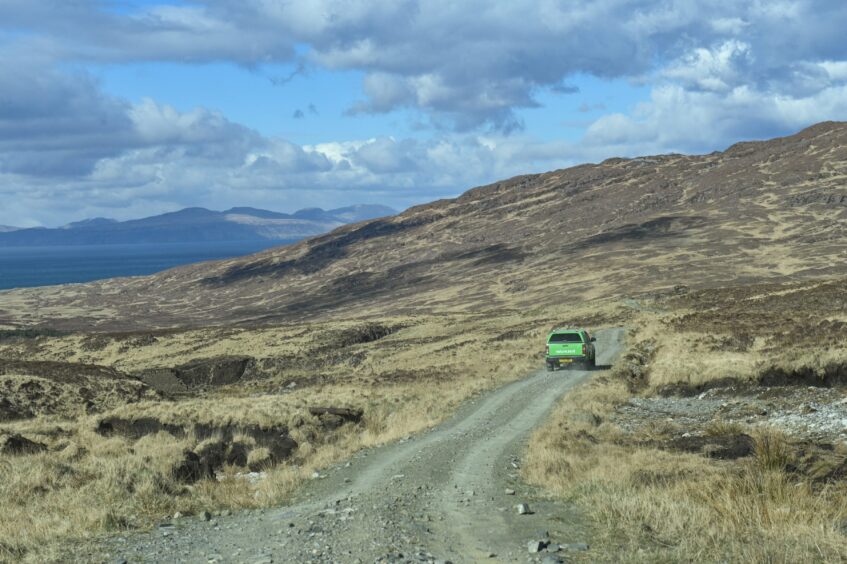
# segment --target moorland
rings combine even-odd
[[[847,123],[822,123],[786,138],[740,143],[718,153],[618,159],[506,180],[384,218],[343,226],[328,234],[251,256],[178,268],[154,276],[0,292],[0,501],[0,559],[60,560],[70,546],[91,543],[105,535],[151,526],[167,514],[282,505],[314,471],[344,460],[362,448],[391,442],[433,427],[471,398],[543,367],[543,337],[552,326],[626,327],[626,352],[611,370],[601,371],[562,399],[547,422],[531,437],[521,470],[523,478],[583,509],[595,532],[593,559],[799,562],[841,559],[847,551],[847,471],[845,377],[847,313]],[[235,479],[251,471],[262,474],[260,480]]]

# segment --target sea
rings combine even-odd
[[[0,290],[6,289],[85,282],[114,277],[148,275],[174,267],[203,261],[216,260],[251,254],[273,247],[292,243],[297,240],[284,241],[253,241],[186,243],[98,245],[33,247],[0,247]]]

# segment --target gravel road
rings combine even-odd
[[[301,490],[290,506],[265,510],[254,510],[213,517],[208,522],[198,517],[181,518],[147,533],[109,540],[104,548],[112,562],[241,562],[250,563],[291,562],[302,563],[347,562],[558,562],[590,556],[588,530],[573,507],[548,499],[519,480],[520,462],[530,432],[539,425],[559,398],[570,389],[590,376],[589,372],[572,370],[549,373],[541,371],[468,402],[450,420],[430,431],[394,444],[358,453],[352,460],[326,470]],[[621,349],[624,330],[613,329],[597,332],[598,364],[611,364]],[[528,545],[532,540],[551,547],[532,554]],[[528,504],[529,513],[518,514],[519,504]]]

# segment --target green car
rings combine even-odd
[[[548,371],[552,371],[559,367],[566,367],[578,364],[590,369],[596,365],[596,352],[594,343],[597,339],[591,336],[588,331],[581,329],[562,329],[554,330],[548,334],[546,345],[546,365]]]

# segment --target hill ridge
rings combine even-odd
[[[458,197],[416,206],[398,215],[345,226],[285,248],[274,249],[246,257],[179,268],[148,278],[108,281],[70,288],[0,294],[0,319],[12,324],[26,322],[11,304],[41,303],[42,323],[61,326],[125,327],[190,325],[227,322],[260,323],[293,319],[418,312],[474,313],[491,309],[518,309],[600,297],[662,291],[681,285],[695,287],[836,275],[845,273],[847,201],[847,123],[833,122],[815,125],[789,137],[735,144],[725,151],[702,155],[669,155],[616,159],[543,173],[519,176],[469,190]],[[133,307],[118,302],[116,296],[133,295]],[[110,314],[96,314],[95,304],[106,305]]]

